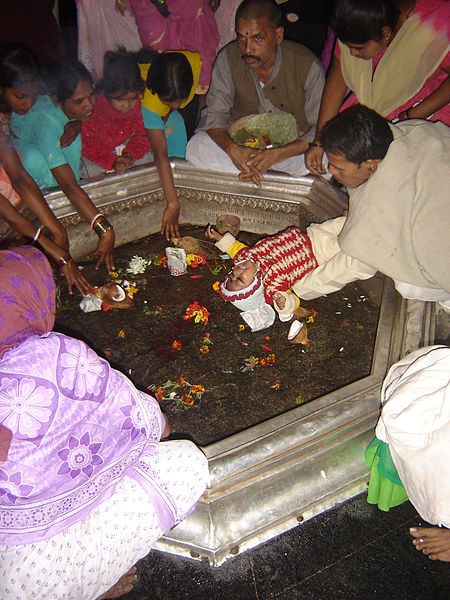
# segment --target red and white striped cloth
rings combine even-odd
[[[311,243],[308,236],[295,227],[289,228],[273,236],[267,237],[257,242],[254,246],[241,249],[235,257],[234,262],[245,260],[251,260],[258,265],[262,273],[264,284],[264,293],[267,304],[272,304],[273,294],[277,291],[287,291],[299,280],[319,265],[313,253]]]

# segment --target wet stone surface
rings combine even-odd
[[[155,258],[163,255],[167,243],[161,235],[157,234],[119,248],[115,252],[116,270],[125,270],[134,255],[154,259],[142,275],[128,276],[138,288],[132,309],[84,313],[78,308],[79,298],[67,296],[61,281],[61,299],[58,304],[55,329],[84,340],[116,368],[127,374],[137,387],[153,394],[169,380],[175,383],[181,376],[188,384],[203,386],[204,392],[194,396],[193,405],[187,407],[168,396],[175,391],[179,397],[189,393],[189,386],[163,388],[162,408],[168,414],[172,432],[191,436],[199,445],[207,445],[310,401],[369,374],[377,327],[378,309],[357,284],[350,284],[340,292],[302,304],[306,308],[314,308],[318,314],[308,326],[309,346],[295,345],[286,340],[290,324],[277,320],[271,328],[253,333],[240,317],[238,309],[222,300],[212,287],[231,268],[231,261],[209,258],[206,265],[188,268],[188,273],[178,277],[171,276],[167,267],[155,265]],[[187,308],[196,301],[210,313],[207,324],[184,318]],[[84,273],[93,285],[104,285],[107,279],[104,267],[95,272],[93,262],[84,264]],[[182,234],[204,239],[202,228],[182,227]],[[241,241],[251,244],[261,237],[243,232],[238,236]],[[251,369],[245,370],[251,356],[258,358],[258,364]],[[212,273],[222,266],[218,274]]]

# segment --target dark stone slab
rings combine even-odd
[[[138,564],[140,579],[131,593],[124,597],[128,600],[155,598],[159,600],[272,600],[317,600],[342,599],[419,600],[424,599],[445,600],[449,597],[450,581],[450,568],[448,564],[432,561],[414,549],[408,530],[414,524],[420,524],[421,520],[412,505],[408,503],[384,513],[366,503],[366,495],[363,494],[321,515],[253,550],[243,554],[215,569],[208,565],[156,552],[152,552]]]

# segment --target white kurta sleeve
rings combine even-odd
[[[338,242],[338,236],[345,222],[345,217],[339,217],[320,224],[313,224],[307,228],[307,233],[311,241],[313,251],[319,266],[292,286],[293,291],[300,299],[311,300],[326,294],[339,290],[348,283],[361,279],[368,279],[376,273],[376,269],[344,253],[340,248]]]

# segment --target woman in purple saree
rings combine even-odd
[[[25,246],[0,252],[0,426],[3,430],[0,463],[0,597],[4,600],[12,598],[81,598],[116,597],[119,588],[109,590],[137,561],[148,553],[154,541],[189,514],[206,486],[208,471],[205,456],[189,441],[158,442],[170,430],[156,400],[136,389],[124,375],[113,369],[83,342],[52,331],[55,309],[55,288],[50,266],[42,253],[33,247]],[[12,432],[12,443],[5,442],[7,430]]]

